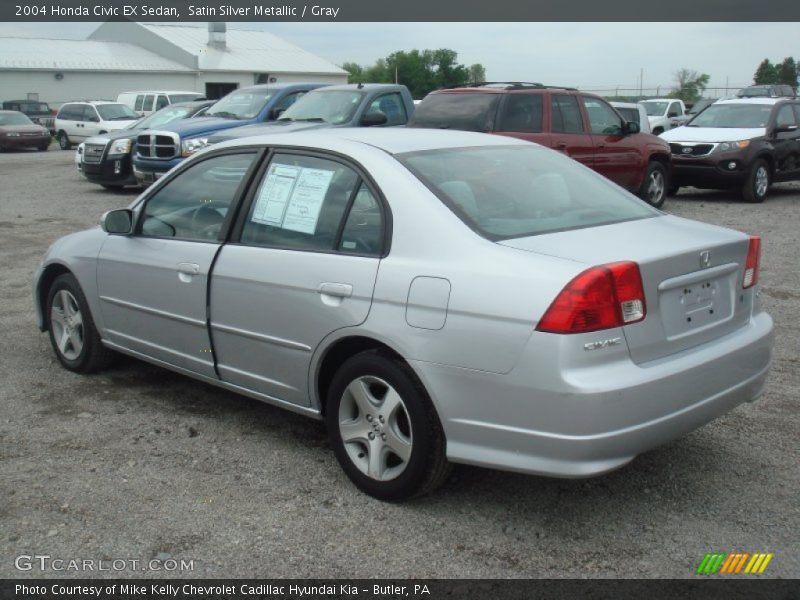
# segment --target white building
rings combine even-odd
[[[0,100],[37,99],[57,106],[67,101],[86,99],[115,99],[120,92],[142,90],[177,90],[196,91],[212,99],[219,98],[234,89],[259,83],[309,81],[327,83],[347,83],[347,72],[333,64],[267,32],[254,30],[226,29],[225,23],[209,23],[208,28],[181,24],[152,24],[129,22],[106,22],[84,40],[0,37]]]

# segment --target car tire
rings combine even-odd
[[[661,208],[666,200],[667,192],[667,169],[663,164],[657,161],[650,161],[648,165],[647,171],[639,192],[639,197],[655,208]]]
[[[43,145],[38,147],[38,150],[42,152],[44,152],[48,150],[49,146],[49,144],[47,145]]]
[[[95,372],[109,365],[114,357],[114,353],[104,346],[95,326],[85,297],[75,277],[70,272],[55,278],[48,292],[46,307],[46,317],[50,341],[60,363],[68,370],[80,373],[90,373]]]
[[[326,421],[329,438],[338,462],[354,484],[365,493],[384,501],[398,501],[428,493],[443,483],[451,470],[445,454],[446,444],[441,424],[429,396],[415,374],[405,362],[373,350],[360,353],[345,361],[333,378],[327,394]]]
[[[764,159],[759,159],[754,162],[749,175],[742,189],[743,198],[748,202],[755,203],[760,203],[764,201],[768,193],[769,188],[771,184],[771,177],[769,165]]]
[[[102,187],[107,190],[112,191],[120,191],[125,186],[113,184],[101,184],[101,188]]]
[[[680,186],[674,185],[670,185],[667,189],[667,195],[671,197],[673,197],[677,195],[681,189]]]
[[[67,150],[71,149],[72,145],[65,131],[60,131],[57,136],[58,141],[59,145],[62,150]]]

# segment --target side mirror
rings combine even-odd
[[[133,212],[129,209],[118,209],[106,212],[101,218],[101,227],[106,233],[127,235],[131,233],[133,221]]]
[[[633,121],[629,121],[625,123],[624,129],[624,133],[628,135],[640,133],[641,129],[639,124]]]
[[[360,125],[365,127],[372,126],[378,126],[386,124],[388,120],[387,116],[382,112],[377,111],[373,112],[370,112],[363,115],[360,120]]]

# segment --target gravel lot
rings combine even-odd
[[[183,577],[690,577],[706,551],[768,551],[775,555],[764,577],[799,577],[800,485],[798,432],[800,428],[800,270],[797,263],[800,238],[800,185],[778,185],[764,205],[748,205],[726,193],[685,191],[664,206],[671,213],[763,235],[762,300],[776,321],[777,337],[773,368],[764,397],[673,443],[643,455],[622,470],[591,480],[557,480],[458,466],[448,484],[436,494],[404,505],[383,504],[357,492],[338,467],[320,424],[131,359],[122,359],[113,369],[92,378],[71,374],[59,366],[44,335],[35,328],[30,287],[31,275],[49,244],[61,235],[96,224],[101,212],[129,204],[136,192],[111,193],[84,180],[73,168],[73,152],[0,153],[0,243],[3,265],[0,320],[4,337],[0,376],[0,577],[41,576],[38,572],[21,573],[14,568],[15,556],[41,553],[64,559],[193,559],[195,568]],[[126,571],[123,576],[165,576],[161,573]]]

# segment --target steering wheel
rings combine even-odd
[[[212,239],[216,238],[224,219],[217,210],[210,206],[204,204],[195,210],[190,223],[190,230],[200,237],[206,239]]]

